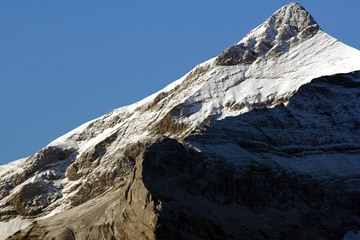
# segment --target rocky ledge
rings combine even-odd
[[[290,48],[295,46],[297,42],[313,37],[317,33],[320,28],[316,22],[308,12],[303,7],[296,3],[291,3],[280,9],[275,13],[261,25],[249,33],[243,40],[227,49],[218,56],[215,62],[218,65],[223,65],[250,64],[254,62],[258,59],[267,59],[275,57],[287,52]]]
[[[213,122],[204,132],[191,135],[182,143],[169,138],[165,138],[145,148],[134,158],[135,165],[124,182],[115,182],[113,188],[97,197],[71,209],[49,218],[33,222],[29,227],[12,235],[9,239],[227,239],[341,239],[349,232],[357,232],[360,228],[360,193],[359,189],[360,176],[353,173],[360,169],[358,143],[360,116],[357,103],[360,96],[360,72],[318,78],[301,88],[291,99],[288,107],[280,106],[269,109],[260,109],[235,117]],[[322,166],[323,161],[334,164],[337,162],[349,168],[333,172]],[[318,166],[315,172],[303,171],[298,166]],[[286,141],[277,133],[280,128],[286,137]],[[280,160],[285,157],[289,159],[287,165]],[[304,101],[313,95],[312,101]],[[298,119],[302,116],[310,116],[307,118]],[[330,132],[332,137],[326,138]]]

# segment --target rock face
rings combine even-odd
[[[288,108],[281,105],[271,109],[260,109],[238,116],[215,122],[201,133],[190,135],[182,144],[168,137],[145,148],[136,159],[136,164],[126,183],[115,185],[113,190],[82,205],[49,218],[35,222],[27,228],[8,239],[210,239],[342,239],[346,232],[360,230],[359,210],[360,186],[360,167],[359,134],[360,110],[357,102],[360,95],[360,72],[319,78],[304,86],[292,97]],[[309,172],[305,167],[301,172],[293,162],[294,156],[299,161],[308,161],[306,156],[311,156],[315,164],[321,165],[323,161],[336,162],[348,170],[340,169],[335,172]],[[286,165],[278,161],[286,155],[291,163]],[[325,128],[336,137],[326,140]],[[311,117],[300,120],[296,118],[304,116],[304,112]],[[318,99],[311,101],[305,101],[310,95]],[[196,146],[201,152],[188,148],[189,145]],[[294,133],[293,137],[286,136],[286,132]],[[284,136],[276,134],[281,128]],[[295,130],[293,124],[300,124]],[[342,125],[345,117],[347,125]],[[316,106],[321,106],[322,112]],[[330,115],[323,112],[330,111]],[[231,155],[235,151],[239,152]]]
[[[319,26],[307,11],[297,3],[292,3],[285,6],[272,15],[269,19],[249,33],[244,39],[237,44],[227,49],[216,58],[215,63],[219,65],[223,65],[250,64],[261,58],[269,59],[280,55],[289,50],[289,48],[294,46],[301,39],[305,39],[313,37],[319,31]]]
[[[339,42],[322,31],[310,15],[299,4],[289,4],[282,8],[237,44],[217,57],[199,65],[182,78],[149,97],[135,104],[117,109],[85,124],[57,139],[32,156],[0,167],[0,229],[13,229],[0,235],[12,239],[314,239],[338,239],[355,234],[360,228],[359,211],[360,129],[360,110],[358,105],[360,94],[360,52]],[[20,232],[7,226],[15,224]]]

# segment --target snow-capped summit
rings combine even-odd
[[[248,42],[252,40],[258,40],[263,39],[269,41],[276,39],[281,40],[286,40],[292,37],[303,36],[307,36],[310,32],[316,32],[316,29],[320,29],[317,23],[310,14],[303,7],[296,3],[291,3],[281,8],[277,11],[269,18],[262,24],[253,30],[248,34],[245,37],[240,43],[243,42],[243,43]]]
[[[156,93],[135,104],[120,108],[94,121],[114,121],[108,118],[125,119],[129,116],[128,121],[121,121],[121,126],[115,125],[100,134],[96,134],[96,138],[102,139],[112,132],[127,128],[128,133],[123,136],[122,141],[127,142],[131,141],[135,142],[142,138],[154,139],[160,133],[167,136],[182,139],[194,130],[201,128],[211,120],[219,119],[244,113],[258,107],[271,107],[281,103],[287,104],[289,98],[299,87],[315,78],[328,75],[351,72],[360,69],[360,52],[340,42],[322,31],[308,12],[298,4],[290,3],[277,11],[262,24],[253,30],[237,44],[227,49],[217,57],[200,64],[183,77]],[[53,142],[50,146],[64,146],[82,149],[86,145],[92,146],[94,140],[92,135],[90,145],[86,137],[76,141],[78,135],[90,135],[85,133],[89,131],[95,131],[94,122],[89,122]],[[131,129],[137,129],[134,133]]]
[[[319,31],[319,26],[309,13],[297,3],[290,3],[280,9],[262,24],[248,33],[239,43],[226,50],[216,59],[216,63],[220,65],[232,65],[241,63],[245,64],[249,64],[259,59],[270,58],[281,54],[287,51],[296,44],[299,40],[309,38],[315,35]]]
[[[357,141],[352,135],[358,129],[357,116],[353,116],[350,111],[335,110],[337,114],[344,112],[354,130],[344,131],[351,141],[341,144],[343,138],[337,135],[330,139],[324,134],[323,127],[339,131],[344,128],[333,126],[340,114],[333,116],[326,111],[325,116],[330,116],[326,123],[317,125],[315,121],[302,120],[304,124],[292,124],[299,118],[283,109],[264,113],[256,111],[254,115],[259,123],[253,132],[252,119],[236,118],[255,109],[265,109],[291,104],[291,98],[305,85],[316,79],[343,73],[339,78],[351,87],[351,94],[346,95],[346,100],[355,98],[358,74],[346,74],[360,70],[360,51],[345,45],[322,31],[308,12],[298,4],[290,3],[277,11],[267,20],[244,37],[241,41],[217,56],[197,66],[183,77],[156,93],[134,104],[117,109],[97,119],[88,122],[55,140],[29,158],[22,159],[0,168],[0,230],[10,225],[23,227],[35,219],[50,218],[35,224],[26,234],[51,238],[56,238],[57,234],[83,234],[83,239],[90,239],[88,229],[111,239],[130,239],[155,238],[163,208],[176,220],[178,216],[189,216],[196,213],[173,213],[177,211],[167,206],[167,202],[185,195],[170,192],[183,185],[174,187],[170,184],[195,182],[202,177],[198,193],[204,193],[206,199],[196,203],[207,202],[211,213],[214,205],[228,198],[227,193],[241,189],[222,189],[233,184],[239,186],[248,180],[229,179],[212,166],[222,160],[221,167],[232,169],[241,168],[236,170],[240,177],[247,164],[265,164],[267,169],[270,162],[276,167],[270,175],[286,182],[307,180],[305,187],[297,192],[306,192],[312,185],[307,178],[303,178],[304,172],[318,181],[328,178],[350,177],[360,165],[349,157],[347,163],[339,162],[340,157],[333,158],[331,170],[316,162],[319,157],[312,157],[325,149],[345,149],[351,153],[356,152]],[[322,147],[305,144],[300,148],[286,145],[283,139],[277,138],[277,129],[270,137],[259,126],[275,127],[273,122],[268,123],[266,118],[277,119],[272,115],[278,113],[284,120],[276,129],[297,125],[300,130],[295,131],[299,136],[291,136],[292,131],[286,131],[291,143],[298,144],[310,141],[308,137],[300,136],[308,126],[322,128],[313,130],[323,137],[312,142]],[[216,216],[207,225],[200,222],[169,228],[174,230],[198,224],[206,230],[199,233],[193,229],[184,235],[212,233],[208,226],[218,226],[217,220],[225,217],[214,210]],[[313,108],[299,104],[312,94],[300,94],[295,100],[299,107],[295,112],[322,119]],[[313,100],[317,105],[332,106],[335,100],[325,95],[325,103],[320,99]],[[290,175],[277,173],[280,168],[294,171],[302,176],[294,180]],[[322,82],[313,85],[317,92],[324,93]],[[212,181],[220,185],[215,188],[223,190],[221,197],[212,187]],[[185,143],[186,148],[172,140],[162,140],[166,136]],[[176,160],[170,163],[160,161],[164,155]],[[161,193],[170,195],[157,200],[151,196]],[[333,91],[339,97],[346,89],[342,87]],[[266,153],[251,152],[252,145]],[[244,135],[231,136],[231,129],[234,124],[233,131]],[[67,219],[72,219],[71,228],[67,227]],[[295,151],[290,162],[287,154]],[[184,169],[184,176],[174,179]],[[221,207],[231,212],[225,203]],[[247,127],[241,131],[234,126]],[[211,122],[216,120],[216,126],[212,128]],[[210,136],[215,132],[214,136],[205,139],[201,136]],[[307,161],[306,168],[302,166],[302,161]],[[20,216],[32,220],[19,220]],[[232,234],[231,229],[224,229],[227,233]],[[201,153],[189,152],[192,148]],[[206,213],[203,219],[213,216]],[[164,154],[162,148],[170,147]],[[162,177],[156,178],[157,170]],[[271,139],[280,139],[275,144]],[[304,152],[310,156],[301,157]],[[332,87],[327,81],[326,88]],[[162,157],[154,157],[159,152]],[[250,183],[245,189],[253,187]],[[210,174],[204,173],[209,168]],[[243,140],[248,137],[250,142]]]
[[[274,25],[274,29],[278,30],[284,27],[295,28],[294,30],[299,33],[308,28],[317,25],[316,21],[313,18],[309,12],[308,12],[301,6],[297,3],[289,3],[281,8],[277,11],[266,21],[262,24],[269,26]]]

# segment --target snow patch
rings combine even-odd
[[[356,232],[351,231],[349,232],[344,236],[343,240],[359,240],[360,238],[360,231]]]
[[[16,173],[22,170],[24,165],[24,163],[27,158],[21,158],[23,159],[19,159],[4,165],[0,165],[0,177],[2,177],[6,175],[11,175]]]
[[[6,222],[1,222],[0,220],[0,239],[5,239],[16,232],[27,227],[28,226],[32,223],[32,220],[18,218],[10,219],[10,220]]]

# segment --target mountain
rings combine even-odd
[[[238,43],[227,49],[218,56],[197,66],[183,77],[156,93],[134,104],[117,109],[99,118],[86,123],[52,142],[35,154],[0,167],[0,238],[20,239],[349,239],[356,236],[360,228],[359,208],[360,188],[360,106],[360,51],[345,45],[322,31],[310,14],[298,4],[292,3],[281,8],[262,24],[250,32]]]

